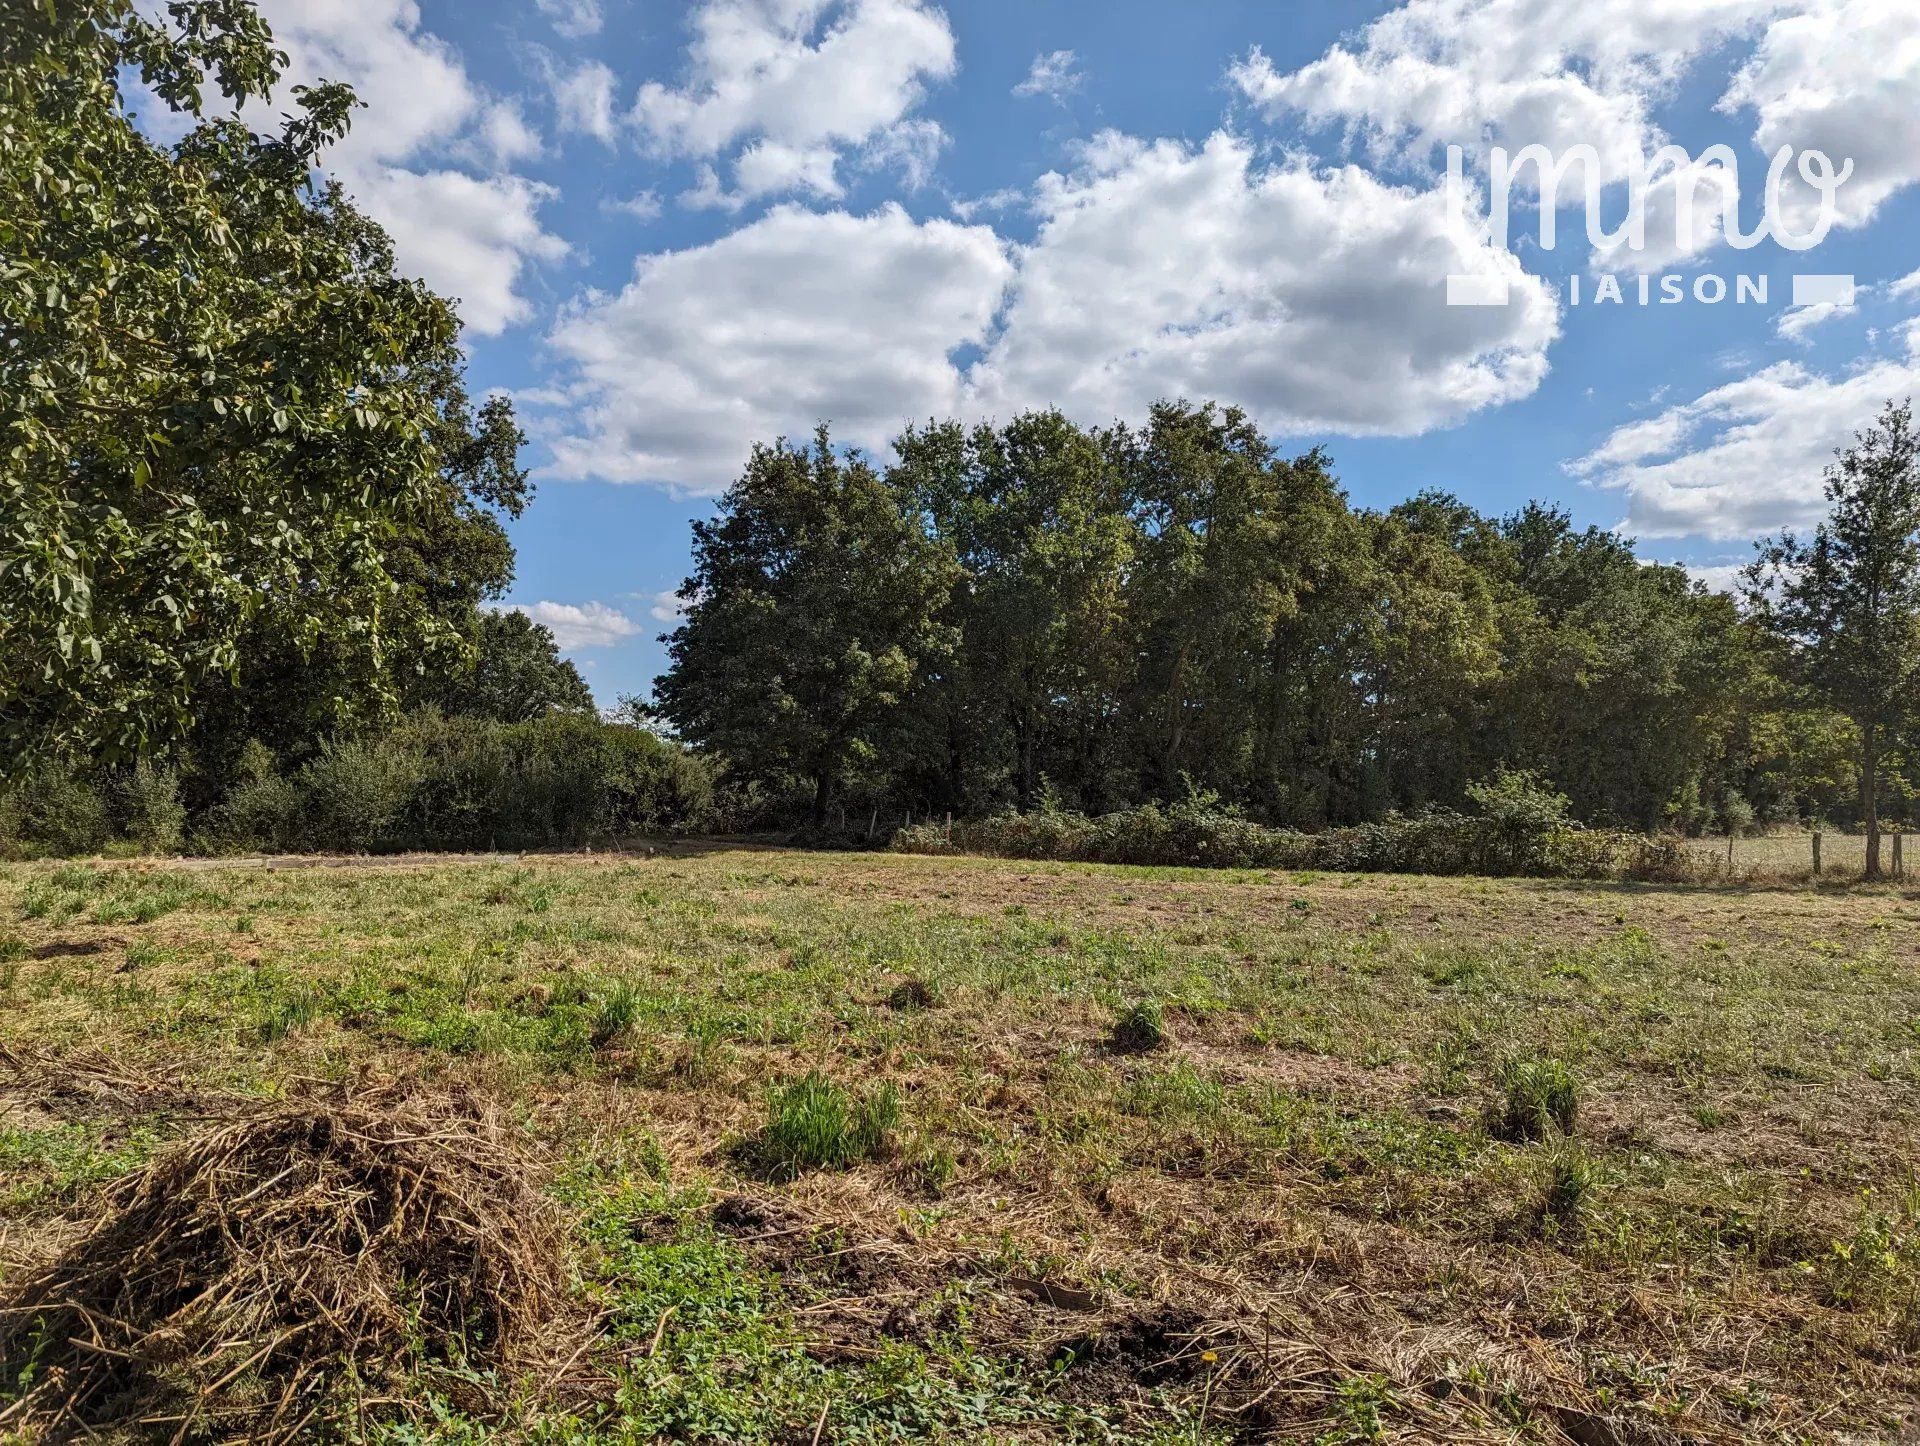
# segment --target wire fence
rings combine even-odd
[[[1866,836],[1825,831],[1818,833],[1783,833],[1734,838],[1708,836],[1688,841],[1688,847],[1702,863],[1734,879],[1794,879],[1814,877],[1817,857],[1819,877],[1838,880],[1863,876],[1865,868]],[[1920,843],[1920,834],[1884,833],[1881,838],[1881,869],[1890,878],[1911,880],[1920,868],[1920,855],[1912,852]]]

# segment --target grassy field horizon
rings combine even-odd
[[[291,862],[0,865],[0,1296],[75,1237],[115,1181],[197,1135],[215,1102],[271,1103],[342,1082],[476,1095],[500,1110],[566,1225],[573,1295],[594,1326],[560,1388],[503,1389],[486,1411],[433,1371],[366,1419],[365,1435],[396,1440],[1705,1440],[1876,1438],[1898,1432],[1920,1398],[1920,1186],[1914,1174],[1920,1107],[1920,899],[1897,889],[1639,885],[1055,864],[708,846],[674,855]]]

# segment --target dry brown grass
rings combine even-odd
[[[1105,1409],[1128,1439],[1370,1439],[1550,1440],[1870,1440],[1897,1431],[1920,1401],[1911,1325],[1920,1233],[1898,1203],[1920,1156],[1920,900],[1895,888],[1692,888],[1184,871],[742,851],[708,856],[190,873],[205,896],[145,922],[124,921],[162,872],[54,888],[50,869],[0,871],[0,934],[15,938],[0,1037],[65,1062],[104,1042],[127,1081],[165,1074],[171,1095],[100,1082],[40,1100],[36,1139],[90,1120],[89,1149],[119,1150],[124,1117],[189,1137],[209,1092],[285,1093],[299,1077],[377,1071],[495,1102],[554,1158],[593,1167],[565,1208],[605,1226],[587,1293],[612,1323],[576,1371],[620,1419],[695,1439],[836,1440],[871,1428],[856,1406],[901,1350],[943,1372],[959,1347],[1024,1372],[1035,1398]],[[857,1092],[892,1082],[907,1119],[885,1158],[773,1187],[741,1171],[735,1146],[765,1123],[767,1087],[815,1069]],[[1575,1151],[1593,1169],[1584,1199],[1555,1216],[1543,1209],[1558,1144],[1502,1142],[1484,1126],[1509,1057],[1565,1058],[1581,1085]],[[709,1236],[776,1282],[782,1340],[824,1375],[767,1368],[698,1301],[638,1280]],[[34,1161],[34,1191],[0,1221],[43,1258],[110,1199],[59,1161]],[[701,1431],[645,1412],[696,1374],[704,1355],[737,1363],[732,1401],[772,1401],[755,1423]],[[1168,1044],[1146,1056],[1107,1047],[1116,1009],[1146,996],[1165,1003]],[[1081,1439],[1052,1418],[1019,1431],[946,1429],[954,1439]],[[531,1418],[472,1401],[461,1407],[516,1440]]]
[[[54,1436],[116,1428],[143,1437],[290,1440],[380,1405],[381,1393],[428,1367],[459,1365],[470,1397],[475,1369],[513,1373],[549,1358],[567,1312],[562,1239],[549,1204],[530,1186],[528,1161],[492,1111],[467,1098],[390,1087],[320,1092],[243,1113],[174,1147],[107,1190],[96,1217],[53,1259],[0,1292],[0,1359],[18,1395],[0,1415],[0,1425]]]

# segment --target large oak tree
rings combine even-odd
[[[775,784],[805,782],[815,822],[823,821],[839,787],[872,769],[903,723],[903,705],[929,662],[950,642],[938,618],[956,575],[951,556],[927,537],[905,495],[860,458],[837,455],[823,426],[811,448],[756,446],[743,474],[722,498],[715,519],[694,523],[694,572],[680,590],[686,618],[668,638],[671,668],[655,685],[658,710],[690,743],[724,755],[738,777]]]

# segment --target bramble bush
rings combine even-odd
[[[1504,771],[1469,791],[1482,812],[1469,814],[1441,810],[1313,833],[1263,827],[1200,793],[1163,808],[1154,803],[1097,817],[1052,809],[901,829],[891,843],[894,851],[927,854],[974,854],[1025,859],[1172,866],[1200,866],[1576,878],[1683,879],[1691,873],[1689,857],[1677,841],[1624,831],[1588,828],[1569,819],[1567,800],[1531,774]]]

